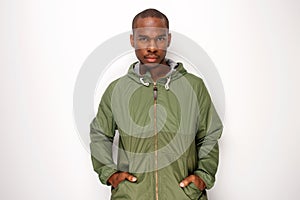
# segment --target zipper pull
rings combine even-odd
[[[156,84],[156,82],[154,82],[153,90],[154,98],[155,102],[157,99],[157,89],[158,91]]]

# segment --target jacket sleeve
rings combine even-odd
[[[219,158],[219,153],[218,140],[221,136],[223,128],[222,123],[218,115],[212,102],[209,94],[202,80],[201,82],[201,86],[199,90],[200,91],[198,95],[199,99],[199,108],[200,110],[199,115],[199,119],[198,130],[196,136],[196,142],[198,157],[198,167],[195,171],[194,174],[198,175],[205,182],[207,190],[213,187],[215,180],[215,175],[217,171]]]
[[[90,125],[90,145],[91,157],[94,170],[99,176],[101,183],[108,185],[107,181],[111,175],[118,171],[115,163],[113,162],[112,153],[113,140],[115,133],[116,125],[113,116],[111,108],[111,100],[110,102],[111,94],[109,87],[103,95],[100,104],[98,108],[98,112],[96,116],[92,121]]]

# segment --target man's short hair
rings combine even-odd
[[[134,18],[132,22],[132,29],[136,28],[136,22],[138,18],[141,18],[154,17],[164,20],[166,26],[169,30],[169,21],[165,14],[164,14],[161,12],[155,9],[152,8],[148,8],[150,9],[147,9],[137,14]]]

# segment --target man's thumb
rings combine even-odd
[[[137,180],[137,178],[132,175],[128,173],[126,177],[126,179],[130,181],[131,182],[136,182]]]
[[[192,181],[191,182],[190,177],[188,177],[186,178],[180,182],[179,186],[181,187],[185,187],[191,183]]]

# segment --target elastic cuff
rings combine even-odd
[[[197,170],[193,173],[196,175],[200,177],[204,182],[206,186],[206,189],[211,189],[214,185],[215,180],[210,175],[205,172],[200,170]]]
[[[111,184],[108,183],[108,179],[115,173],[118,172],[116,169],[110,168],[106,170],[105,169],[105,173],[102,173],[100,177],[99,175],[99,178],[102,184],[109,185]]]

